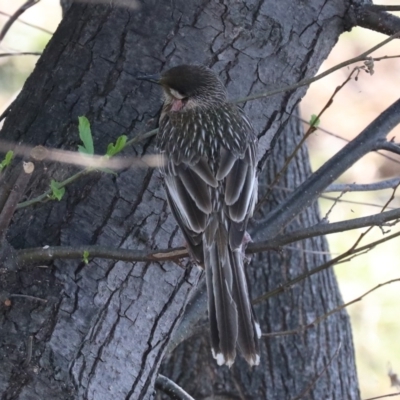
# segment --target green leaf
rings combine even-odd
[[[88,257],[89,259],[89,251],[85,250],[83,253],[83,262],[87,265],[89,262]]]
[[[115,144],[111,143],[108,145],[106,155],[107,156],[111,157],[115,155],[124,149],[125,146],[127,141],[127,136],[125,135],[120,135],[122,136],[118,137]]]
[[[9,165],[11,165],[10,164],[12,160],[14,155],[13,150],[12,152],[11,150],[6,153],[5,157],[0,164],[0,171],[1,171]]]
[[[313,114],[312,115],[310,119],[309,124],[312,128],[313,127],[317,128],[319,125],[320,124],[320,120],[317,115]]]
[[[78,116],[79,123],[78,127],[79,131],[79,136],[83,143],[83,147],[82,145],[78,145],[78,151],[83,154],[93,155],[94,153],[93,139],[91,131],[90,124],[89,120],[84,116],[80,116],[79,118]]]
[[[65,189],[64,187],[60,187],[60,183],[54,180],[51,180],[50,187],[52,191],[52,195],[51,196],[52,199],[56,199],[59,201],[62,199],[65,193]]]

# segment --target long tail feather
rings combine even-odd
[[[232,289],[233,297],[237,307],[238,313],[238,344],[242,354],[246,360],[251,366],[259,364],[260,359],[258,341],[261,335],[261,331],[258,323],[255,319],[253,310],[248,292],[247,281],[244,269],[242,249],[236,249],[232,252],[230,252],[231,258],[231,264],[233,275],[233,285]]]
[[[241,247],[232,251],[229,244],[227,229],[216,218],[209,224],[204,237],[204,253],[207,287],[212,352],[219,365],[225,364],[232,365],[236,356],[236,347],[238,346],[247,362],[252,366],[259,364],[260,359],[259,355],[258,340],[260,336],[260,328],[255,319],[249,296]]]
[[[236,347],[238,336],[238,317],[237,308],[232,295],[232,269],[230,263],[230,259],[227,245],[228,241],[226,230],[220,227],[217,220],[209,225],[204,248],[204,256],[207,279],[207,287],[209,299],[209,313],[211,336],[211,342],[213,351],[213,355],[219,365],[227,364],[229,366],[233,365],[236,355]]]

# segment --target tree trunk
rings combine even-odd
[[[161,103],[159,88],[135,79],[138,74],[157,72],[170,66],[185,63],[200,63],[210,66],[225,82],[232,99],[298,81],[315,73],[343,31],[348,28],[347,15],[350,3],[343,0],[325,1],[224,1],[178,0],[173,2],[152,0],[135,4],[138,8],[124,9],[103,3],[95,6],[79,3],[71,7],[12,107],[1,132],[1,138],[21,143],[75,150],[80,142],[77,129],[77,116],[86,115],[91,122],[96,154],[104,154],[108,144],[124,133],[131,137],[155,127]],[[4,297],[13,300],[2,304],[1,323],[0,391],[3,399],[148,399],[153,397],[155,380],[169,342],[184,312],[185,306],[201,277],[201,271],[189,265],[185,268],[172,263],[130,263],[96,259],[87,265],[82,261],[58,260],[48,269],[33,267],[18,271],[5,271],[0,277]],[[151,169],[130,168],[115,175],[93,173],[70,185],[64,198],[19,210],[8,233],[8,241],[17,249],[49,245],[102,245],[139,250],[179,246],[184,243],[167,206],[158,174]],[[358,399],[358,393],[349,323],[346,313],[341,313],[301,335],[263,339],[262,365],[251,372],[240,360],[231,370],[216,367],[206,339],[191,340],[173,355],[165,371],[199,398],[215,393],[236,393],[240,398],[271,399],[293,398],[311,386],[304,398]],[[340,297],[332,272],[325,272],[256,307],[264,333],[290,329],[308,322],[339,304]],[[270,182],[300,137],[298,125],[284,130],[290,114],[304,94],[305,88],[245,104],[246,111],[259,135],[261,164],[266,163],[260,182]],[[254,256],[249,269],[252,295],[257,296],[323,261],[327,256],[307,251],[327,251],[323,239],[296,244],[291,248]],[[46,162],[36,166],[27,194],[30,199],[47,190],[51,179],[61,181],[76,171],[76,167]],[[291,188],[299,184],[309,172],[306,153],[304,149],[278,185]],[[130,152],[138,156],[154,153],[152,139],[134,146]],[[293,226],[317,223],[315,206],[293,222]],[[263,235],[260,213],[249,231],[255,241]],[[276,188],[266,207],[273,207],[286,193]],[[272,157],[267,157],[272,137],[279,138]],[[24,294],[41,298],[48,302],[16,297],[11,294]],[[31,359],[27,358],[29,337],[33,338]]]

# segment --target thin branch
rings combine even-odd
[[[53,32],[48,30],[44,28],[30,23],[19,19],[15,20],[20,23],[33,28],[41,31],[48,34],[53,35]],[[2,11],[0,11],[0,15],[6,16],[8,17],[12,17],[12,15]]]
[[[265,223],[268,228],[265,232],[266,239],[272,238],[282,231],[287,224],[320,196],[324,189],[331,184],[351,166],[366,154],[374,149],[378,141],[386,137],[389,132],[400,122],[400,100],[398,100],[383,112],[362,132],[353,140],[337,153],[315,172],[277,207],[266,216]]]
[[[341,203],[345,203],[359,205],[374,207],[382,209],[382,205],[381,204],[371,203],[363,201],[359,201],[344,199],[338,199],[335,197],[323,195],[322,195],[319,197],[325,199],[329,200],[334,201]],[[396,209],[396,207],[388,207],[388,209]]]
[[[396,393],[383,395],[375,397],[364,399],[367,400],[376,400],[386,398],[398,396],[400,396],[400,392],[398,392]]]
[[[68,247],[68,246],[22,249],[17,251],[17,264],[22,267],[29,264],[50,262],[56,259],[82,259],[85,251],[89,252],[89,258],[96,258],[113,259],[130,262],[161,262],[171,260],[177,260],[188,257],[188,251],[183,247],[168,249],[159,249],[151,251],[144,251],[110,248],[99,246],[89,246]],[[288,244],[309,238],[355,229],[371,226],[380,226],[389,221],[400,219],[400,208],[366,217],[352,219],[329,224],[325,223],[318,224],[308,228],[301,229],[288,233],[283,234],[268,240],[256,243],[250,243],[246,250],[247,255],[269,250],[274,250]]]
[[[324,193],[333,192],[344,192],[342,191],[351,192],[374,191],[387,189],[396,187],[400,182],[400,178],[393,178],[370,184],[332,184],[327,187],[324,191]]]
[[[335,258],[309,271],[304,273],[289,281],[261,296],[260,296],[252,301],[253,304],[257,304],[290,288],[294,285],[309,277],[330,267],[339,262],[345,262],[356,255],[371,249],[385,242],[400,236],[400,232],[387,236],[387,237],[368,244],[359,248],[355,249],[352,248]]]
[[[177,336],[176,340],[172,340],[173,344],[168,346],[168,352],[173,351],[177,345],[191,337],[195,333],[198,331],[198,322],[203,316],[206,309],[207,300],[205,294],[205,281],[203,280],[200,288],[201,288],[191,300],[187,307],[181,323],[176,331],[180,333]],[[353,300],[339,306],[325,314],[317,318],[307,325],[299,326],[298,328],[286,331],[263,333],[262,336],[266,338],[287,336],[291,335],[304,333],[305,331],[315,327],[327,319],[331,316],[355,303],[363,300],[367,296],[378,289],[390,284],[397,282],[400,282],[400,278],[396,278],[382,283],[369,290]],[[188,319],[187,312],[189,310],[189,317]]]
[[[356,8],[355,13],[355,21],[358,26],[385,34],[390,35],[400,30],[400,18],[394,15],[388,13],[387,11],[399,11],[399,6],[379,5],[365,4],[360,7]]]
[[[360,201],[356,201],[345,199],[338,199],[337,197],[333,197],[324,195],[319,196],[325,199],[343,203],[355,204],[360,205],[382,208],[382,204],[371,203],[367,202]],[[330,192],[335,192],[332,189],[337,187],[339,189],[336,191],[342,191],[347,188],[348,185],[353,186],[350,184],[337,184],[333,184],[328,186]],[[273,190],[279,190],[284,191],[290,193],[294,191],[294,189],[281,186],[275,185]],[[348,190],[351,191],[357,191],[359,185],[361,190],[364,185],[366,189],[371,185],[371,190],[375,190],[373,185],[375,184],[370,184],[360,185],[354,184],[354,190]],[[388,187],[382,187],[382,189],[394,188],[395,184],[397,184],[396,178],[393,178],[393,185],[388,184]],[[258,225],[263,224],[263,220],[258,220],[254,222]],[[271,185],[259,185],[259,187],[271,187]],[[398,207],[389,207],[386,209],[394,209]],[[327,192],[326,188],[323,193]]]
[[[396,278],[377,285],[371,289],[364,293],[358,297],[346,303],[339,306],[325,314],[317,318],[309,324],[303,326],[299,326],[298,328],[291,330],[278,332],[266,333],[262,334],[263,337],[271,337],[286,336],[290,335],[303,333],[305,331],[318,325],[324,321],[332,315],[350,306],[351,305],[363,300],[367,296],[378,289],[388,285],[396,282],[400,282],[400,278]]]
[[[366,5],[365,7],[373,10],[382,11],[391,11],[393,12],[400,11],[400,5]]]
[[[372,53],[385,45],[400,36],[400,30],[389,37],[358,56],[355,57],[341,63],[340,63],[324,72],[311,78],[306,78],[295,84],[291,85],[278,89],[276,89],[252,95],[246,97],[235,101],[235,103],[243,103],[248,101],[270,96],[285,92],[291,91],[310,84],[342,68],[355,63],[364,61],[372,59],[368,56]]]
[[[13,52],[11,53],[0,53],[0,58],[5,57],[13,56],[30,55],[40,56],[43,54],[40,52]]]
[[[65,150],[48,148],[41,146],[16,145],[11,142],[0,140],[0,152],[5,153],[11,149],[15,155],[20,155],[26,157],[30,157],[35,160],[40,161],[47,160],[87,167],[59,183],[58,187],[62,188],[76,181],[85,175],[106,168],[111,169],[114,171],[128,168],[133,166],[145,168],[152,167],[158,167],[162,165],[163,159],[158,155],[151,155],[140,157],[127,156],[123,157],[115,156],[111,158],[105,156],[95,155],[87,156],[76,152]],[[49,189],[47,191],[27,201],[18,204],[17,209],[27,207],[37,203],[49,200],[53,190]],[[132,144],[149,137],[154,134],[154,130],[130,140],[127,144]]]
[[[24,4],[20,6],[4,25],[0,33],[0,42],[3,40],[6,34],[11,27],[12,25],[19,17],[21,15],[28,9],[38,3],[41,0],[27,0]]]
[[[329,216],[333,210],[337,203],[341,201],[341,198],[346,192],[347,191],[343,190],[338,197],[333,200],[333,203],[322,220],[321,223],[328,222],[329,220]]]
[[[289,166],[290,163],[293,159],[299,150],[307,139],[316,129],[314,125],[310,125],[308,129],[303,136],[293,151],[287,159],[286,159],[284,164],[280,171],[277,173],[272,183],[271,182],[271,187],[263,196],[259,201],[254,211],[257,212],[268,198],[275,185],[280,179]],[[357,72],[357,77],[360,70],[357,66],[351,72],[342,84],[337,87],[336,88],[324,106],[314,120],[319,120],[325,111],[329,108],[338,92],[352,79],[353,74]]]
[[[390,141],[382,141],[378,144],[378,148],[381,150],[384,150],[389,151],[398,155],[400,155],[400,146],[397,144]]]
[[[328,130],[319,126],[316,129],[319,131],[336,138],[342,141],[349,143],[351,141],[350,140]],[[399,160],[389,156],[387,154],[381,153],[379,150],[375,153],[395,163],[400,164]],[[302,118],[297,116],[297,115],[286,113],[291,117],[296,118],[309,126],[309,122]]]
[[[72,151],[46,147],[41,145],[33,146],[21,144],[17,145],[13,142],[4,140],[0,140],[0,153],[5,153],[12,149],[14,156],[19,155],[25,157],[30,157],[36,161],[52,161],[94,169],[102,169],[106,168],[114,170],[120,170],[128,168],[132,166],[145,167],[161,167],[162,157],[156,154],[152,155],[146,155],[141,157],[127,156],[116,156],[110,157],[103,155],[88,155],[82,154],[77,151]],[[136,137],[130,140],[128,144],[143,140],[145,135],[141,135],[138,139]]]
[[[45,304],[46,302],[47,304],[47,300],[45,299],[40,298],[33,296],[21,294],[11,294],[7,297],[12,298],[23,298],[34,301],[37,301]]]
[[[24,201],[17,204],[16,209],[21,209],[32,205],[50,200],[50,197],[52,193],[52,189],[48,189],[48,190],[41,194],[29,200]],[[77,180],[81,177],[93,171],[93,170],[89,168],[85,168],[87,169],[82,170],[63,181],[59,183],[58,187],[61,188],[66,186]]]
[[[194,400],[194,398],[192,397],[173,381],[161,374],[159,374],[156,380],[155,385],[156,389],[162,390],[165,393],[171,396],[172,398],[180,400]]]
[[[56,259],[83,259],[84,252],[89,252],[88,258],[98,258],[111,259],[132,262],[160,262],[170,260],[177,260],[188,257],[189,254],[185,248],[163,249],[151,251],[142,251],[123,249],[110,248],[94,245],[96,246],[73,246],[75,247],[63,246],[56,247],[46,246],[43,248],[35,248],[25,249],[17,251],[17,265],[22,266],[39,262],[43,263],[52,261]]]

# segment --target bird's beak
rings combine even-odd
[[[161,78],[160,74],[153,74],[155,75],[138,76],[137,78],[138,80],[142,80],[157,84],[160,84],[160,80]]]

